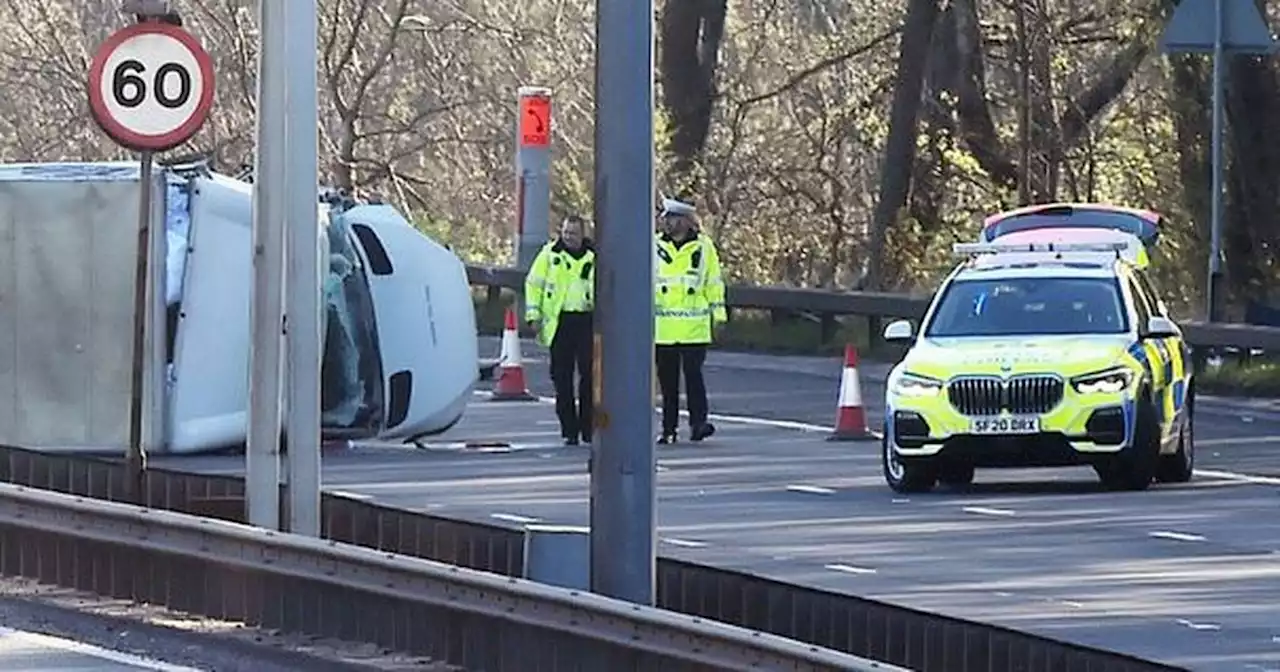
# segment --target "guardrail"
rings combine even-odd
[[[714,620],[924,672],[1005,672],[1009,670],[1039,670],[1050,660],[1064,669],[1104,672],[1180,672],[1180,668],[996,626],[935,614],[846,594],[790,584],[744,573],[660,556],[657,569],[658,606],[666,610]],[[513,527],[458,520],[375,503],[326,491],[322,497],[322,535],[327,539],[514,577],[524,576],[524,531]],[[120,460],[51,453],[0,445],[0,481],[111,500],[123,498],[125,471]],[[147,469],[144,492],[150,507],[243,522],[245,484],[242,476]],[[218,596],[219,583],[190,594]],[[288,499],[282,486],[282,512],[287,520]],[[0,536],[0,561],[5,557],[4,537]],[[264,595],[276,600],[274,591]]]
[[[116,597],[161,604],[212,617],[378,645],[433,658],[474,671],[587,669],[592,670],[791,670],[885,672],[906,670],[776,636],[596,595],[331,541],[274,532],[240,524],[0,483],[0,572]]]
[[[873,343],[880,343],[880,322],[881,318],[921,319],[928,307],[931,297],[876,292],[837,291],[799,288],[732,285],[727,288],[727,299],[730,309],[748,309],[770,311],[778,321],[788,314],[810,316],[821,324],[823,341],[828,342],[836,334],[839,316],[857,315],[868,318],[868,331]],[[1280,351],[1280,328],[1228,323],[1211,323],[1191,321],[1180,324],[1189,346],[1201,350],[1226,349]],[[468,265],[467,272],[471,285],[488,287],[487,301],[494,306],[500,301],[500,290],[507,289],[522,293],[524,273],[516,268]]]

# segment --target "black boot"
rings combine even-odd
[[[699,442],[715,434],[716,429],[714,425],[709,422],[703,422],[691,428],[691,441],[695,442]]]

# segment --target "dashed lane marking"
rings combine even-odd
[[[828,495],[835,494],[835,490],[829,488],[818,486],[799,484],[786,485],[786,490],[790,492],[824,495]]]
[[[1007,509],[977,506],[965,506],[962,510],[967,513],[982,515],[1008,517],[1017,515],[1015,510]]]
[[[873,568],[861,567],[842,563],[826,564],[823,569],[845,573],[859,575],[876,574],[877,570]]]
[[[1150,537],[1177,541],[1196,542],[1206,541],[1206,537],[1198,535],[1173,531],[1154,531],[1149,533]]]
[[[662,538],[661,542],[671,545],[686,548],[702,548],[709,545],[705,542],[693,540],[688,540],[676,538]]]
[[[540,519],[535,517],[531,517],[508,513],[493,513],[489,516],[494,519],[521,524],[528,524],[540,522]]]

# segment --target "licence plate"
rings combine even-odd
[[[1033,434],[1040,432],[1039,418],[1035,416],[1010,416],[1006,417],[976,418],[972,421],[970,433],[977,435]]]

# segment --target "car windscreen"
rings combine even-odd
[[[925,331],[924,337],[1007,336],[1094,334],[1121,334],[1129,331],[1128,317],[1116,278],[1048,277],[1022,277],[999,279],[968,279],[952,282],[945,290]]]
[[[364,268],[351,241],[351,230],[341,218],[334,218],[326,229],[330,247],[329,264],[324,282],[325,332],[322,374],[322,422],[326,428],[356,429],[369,427],[379,422],[382,408],[382,370],[379,354],[373,302]]]

